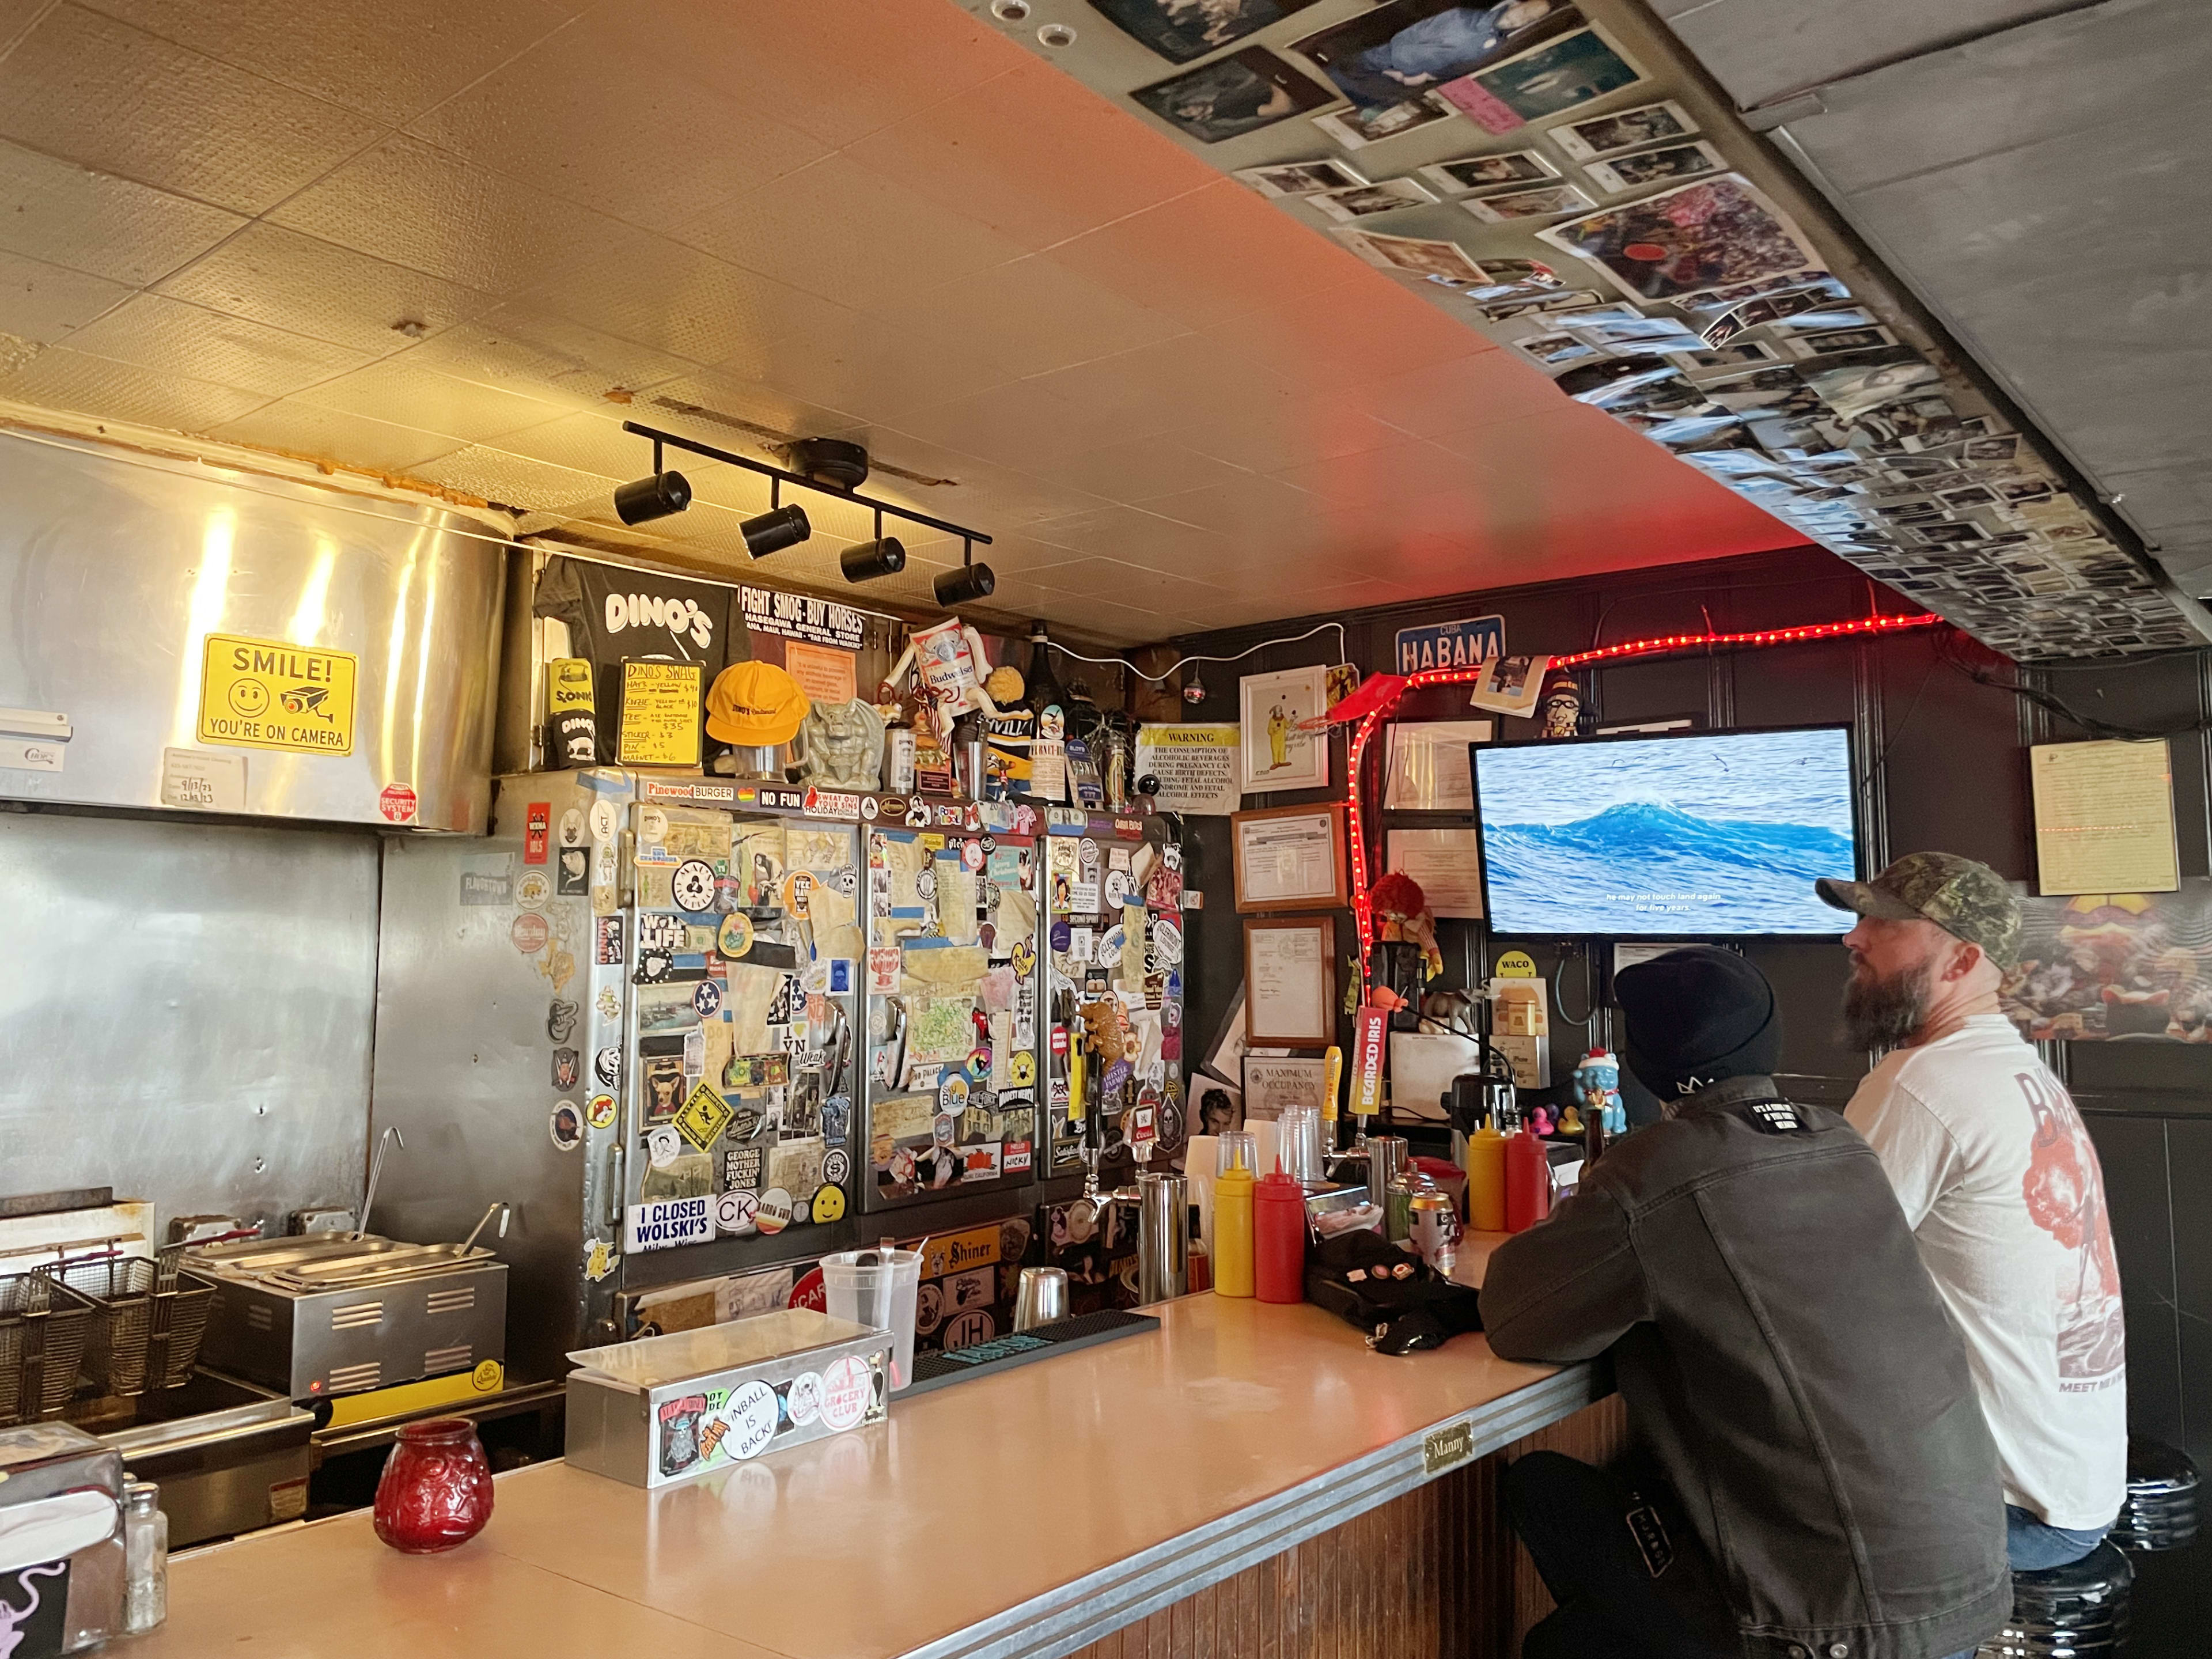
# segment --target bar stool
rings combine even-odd
[[[2198,1528],[2198,1473],[2192,1462],[2181,1450],[2148,1438],[2131,1437],[2129,1444],[2128,1497],[2110,1535],[2112,1541],[2133,1554],[2179,1549],[2195,1542]]]
[[[2133,1569],[2125,1554],[2108,1540],[2079,1561],[2052,1569],[2014,1573],[2014,1607],[2002,1631],[1978,1650],[1978,1659],[2114,1659],[2124,1641]]]

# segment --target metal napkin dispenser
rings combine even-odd
[[[787,1309],[744,1320],[568,1354],[581,1369],[568,1376],[565,1455],[568,1463],[635,1486],[656,1487],[727,1469],[766,1452],[780,1451],[884,1418],[892,1336],[806,1309]]]
[[[91,1647],[123,1631],[127,1573],[121,1498],[125,1471],[119,1454],[99,1440],[65,1423],[40,1423],[0,1430],[0,1639],[17,1659],[42,1659]]]
[[[319,1234],[204,1247],[186,1252],[184,1267],[218,1284],[201,1351],[203,1364],[305,1400],[359,1392],[471,1369],[488,1360],[504,1361],[507,1266],[480,1246],[410,1243],[370,1236]]]

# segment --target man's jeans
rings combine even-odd
[[[2042,1571],[2077,1562],[2096,1548],[2109,1530],[2109,1526],[2088,1530],[2061,1528],[2047,1525],[2021,1507],[2007,1505],[2008,1562],[2014,1572]],[[1974,1659],[1972,1651],[1953,1656],[1951,1659]]]

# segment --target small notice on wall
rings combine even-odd
[[[2172,892],[2179,885],[2169,747],[2164,738],[2144,741],[2102,741],[2035,745],[2029,750],[2040,893],[2044,895]]]
[[[1238,769],[1240,729],[1236,724],[1142,725],[1136,738],[1134,775],[1155,775],[1160,784],[1155,800],[1158,809],[1192,814],[1226,815],[1237,811],[1242,801]]]
[[[856,656],[850,651],[791,641],[784,646],[785,669],[813,704],[843,705],[856,696]]]
[[[625,659],[623,664],[617,759],[623,765],[692,768],[701,763],[701,718],[703,692],[703,667],[700,664]]]

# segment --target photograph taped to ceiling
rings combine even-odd
[[[1331,233],[1363,259],[1376,266],[1445,282],[1455,287],[1489,283],[1489,272],[1455,243],[1438,240],[1398,237],[1352,229],[1339,228]]]
[[[1577,8],[1558,0],[1504,0],[1487,5],[1456,4],[1449,0],[1387,0],[1384,3],[1295,41],[1290,48],[1316,64],[1358,112],[1387,110],[1424,89],[1434,88],[1579,27],[1584,20]]]
[[[1595,205],[1591,198],[1573,185],[1563,184],[1521,191],[1505,192],[1461,199],[1457,205],[1484,222],[1502,223],[1522,218],[1550,217],[1587,210]]]
[[[1346,165],[1331,158],[1240,169],[1234,175],[1270,199],[1309,196],[1321,191],[1364,185],[1369,181]]]
[[[1340,223],[1351,223],[1374,216],[1432,204],[1437,199],[1431,191],[1413,179],[1401,177],[1320,193],[1304,198],[1326,217]]]
[[[1638,82],[1643,72],[1594,26],[1561,37],[1446,84],[1435,94],[1486,131],[1501,134],[1573,109]]]
[[[1617,194],[1728,171],[1728,161],[1710,143],[1699,141],[1615,157],[1613,161],[1585,163],[1583,170],[1603,193]]]
[[[1089,0],[1093,9],[1154,52],[1176,64],[1190,63],[1263,29],[1314,3],[1312,0]]]
[[[1355,152],[1370,145],[1457,118],[1459,112],[1430,96],[1413,98],[1381,110],[1364,111],[1353,106],[1314,116],[1313,125],[1342,149]]]
[[[1760,191],[1739,175],[1729,174],[1613,207],[1537,233],[1541,240],[1591,263],[1632,299],[1667,300],[1702,293],[1729,284],[1815,270],[1821,262],[1798,228]]]
[[[1134,90],[1129,96],[1148,110],[1201,143],[1213,143],[1255,131],[1329,103],[1330,94],[1279,57],[1262,47],[1248,48],[1184,74]]]
[[[1551,128],[1547,136],[1571,159],[1584,162],[1610,156],[1648,144],[1686,137],[1698,131],[1697,123],[1680,106],[1669,100]]]
[[[1521,150],[1495,155],[1461,157],[1419,168],[1419,174],[1449,195],[1471,191],[1489,191],[1537,183],[1559,177],[1558,168],[1546,157],[1534,150]]]

